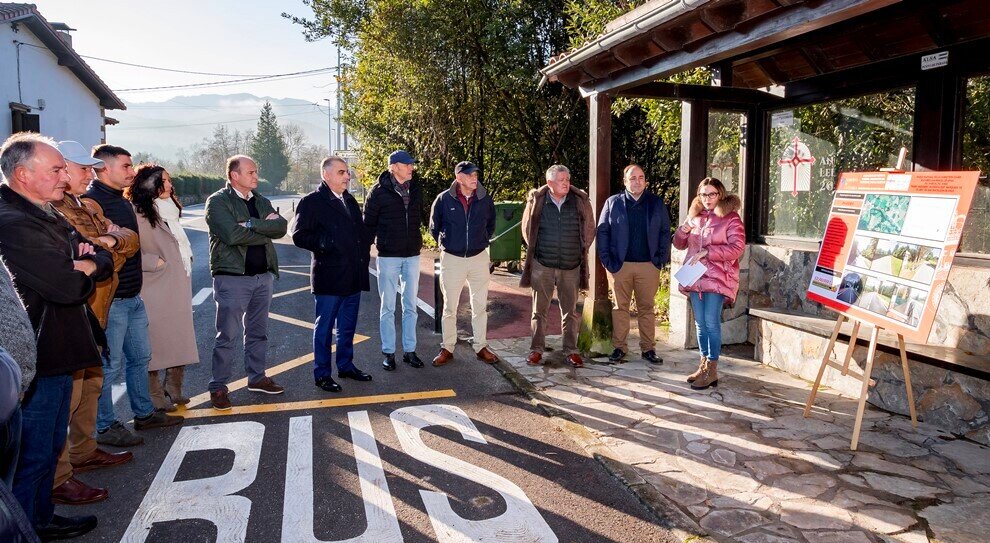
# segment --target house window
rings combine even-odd
[[[840,172],[859,171],[874,171],[882,167],[894,167],[901,146],[911,149],[915,91],[909,88],[799,107],[774,111],[771,116],[768,170],[768,217],[766,235],[817,239],[821,238],[832,201],[836,181]]]
[[[961,239],[960,253],[990,254],[990,182],[987,177],[990,172],[990,75],[968,78],[966,92],[967,101],[963,122],[963,145],[962,170],[981,170],[981,176],[977,186]]]

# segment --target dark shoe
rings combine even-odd
[[[265,376],[257,382],[249,384],[247,387],[249,391],[259,392],[272,395],[282,394],[285,389],[269,377]]]
[[[486,346],[477,352],[477,358],[487,364],[494,364],[499,360],[497,356]]]
[[[384,353],[385,357],[382,363],[383,368],[387,371],[394,371],[396,368],[395,357],[394,353]]]
[[[144,441],[143,437],[136,435],[118,421],[115,421],[108,429],[97,432],[96,439],[98,444],[120,447],[130,447],[142,444]]]
[[[356,368],[350,369],[352,370],[338,371],[338,377],[343,378],[347,378],[359,381],[365,382],[372,381],[372,376]]]
[[[619,348],[615,348],[609,357],[609,361],[616,362],[621,361],[627,354]]]
[[[53,490],[51,495],[52,503],[66,505],[81,505],[99,502],[107,499],[109,494],[107,489],[101,488],[95,488],[88,485],[74,477],[71,477]]]
[[[232,406],[227,390],[218,390],[220,391],[211,392],[210,397],[213,409],[224,411],[230,410]]]
[[[663,359],[656,354],[654,350],[651,349],[642,353],[642,358],[652,364],[663,364]]]
[[[575,368],[580,368],[584,367],[584,362],[580,355],[576,353],[572,353],[572,354],[566,357],[566,361],[570,364]]]
[[[533,350],[528,356],[527,359],[527,364],[532,366],[536,366],[541,365],[542,357],[542,352]]]
[[[173,426],[182,424],[184,421],[184,417],[172,416],[160,411],[155,411],[146,418],[135,418],[134,425],[136,430],[143,430]]]
[[[173,403],[177,405],[185,405],[190,402],[190,398],[184,396],[180,393],[176,393],[176,396],[172,396],[169,392],[165,391],[165,396]]]
[[[691,389],[700,390],[706,389],[709,387],[717,387],[718,383],[718,377],[717,370],[718,360],[709,360],[704,366],[704,368],[702,372],[691,385]]]
[[[410,353],[405,353],[403,356],[403,362],[404,362],[414,368],[420,368],[424,367],[424,364],[414,351]]]
[[[436,367],[442,366],[450,362],[453,358],[453,354],[446,349],[441,349],[438,355],[432,360],[432,365]]]
[[[84,535],[94,529],[98,525],[97,517],[91,515],[76,517],[66,517],[55,514],[48,525],[36,527],[37,534],[42,541],[50,541],[74,538]]]
[[[325,391],[330,392],[341,392],[343,388],[330,377],[325,378],[320,378],[315,381],[315,385]]]
[[[88,458],[78,463],[72,463],[73,472],[80,473],[90,471],[102,468],[110,467],[126,463],[133,459],[133,454],[128,451],[117,453],[110,453],[97,448]]]

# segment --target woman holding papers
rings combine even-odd
[[[739,276],[739,262],[746,245],[744,227],[738,212],[742,201],[735,195],[727,194],[724,185],[716,178],[705,178],[699,185],[698,192],[690,207],[687,220],[677,228],[673,238],[673,244],[677,249],[686,250],[685,266],[700,264],[705,267],[701,276],[691,283],[679,285],[679,290],[689,297],[693,310],[697,331],[697,337],[701,355],[698,369],[686,379],[694,389],[704,389],[718,384],[717,364],[721,348],[721,312],[724,305],[733,303],[738,290]]]

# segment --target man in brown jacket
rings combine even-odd
[[[580,317],[576,310],[579,290],[588,288],[589,272],[586,255],[595,237],[595,224],[592,207],[587,193],[571,185],[569,169],[562,165],[553,165],[546,172],[546,186],[529,191],[521,223],[522,235],[527,247],[527,253],[519,286],[533,288],[533,303],[531,352],[527,359],[529,365],[540,365],[545,347],[546,324],[549,307],[556,287],[562,319],[562,350],[567,362],[576,367],[583,367],[583,361],[577,349],[577,341],[580,325]]]
[[[62,200],[53,205],[81,235],[109,251],[113,257],[114,273],[110,278],[97,283],[95,291],[89,298],[89,305],[102,327],[106,329],[108,312],[118,283],[117,273],[127,259],[139,250],[138,234],[131,230],[117,226],[104,216],[98,203],[90,199],[81,199],[94,175],[93,167],[102,167],[102,161],[93,159],[82,145],[74,141],[61,141],[57,146],[66,161],[70,182]],[[95,429],[98,401],[101,393],[103,379],[102,366],[77,371],[73,376],[68,438],[57,463],[52,500],[59,504],[77,505],[97,502],[108,498],[107,489],[91,487],[74,477],[74,473],[122,464],[133,459],[131,452],[110,453],[98,448],[92,436]]]

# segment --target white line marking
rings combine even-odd
[[[435,309],[431,306],[425,301],[418,297],[417,296],[416,303],[418,308],[422,311],[428,316],[435,319],[436,315]],[[378,276],[378,272],[376,269],[369,266],[369,271],[377,280]]]
[[[112,401],[115,405],[123,396],[126,392],[126,383],[119,383],[112,385]]]
[[[192,299],[192,306],[194,307],[199,305],[203,303],[212,293],[212,288],[202,288]]]

